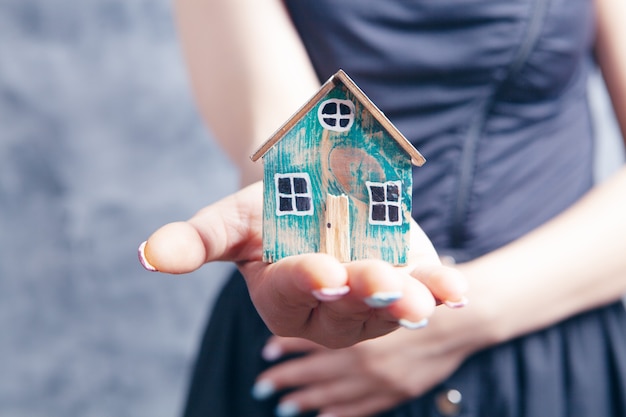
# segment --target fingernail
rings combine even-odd
[[[141,264],[145,269],[151,272],[156,272],[158,271],[156,267],[155,267],[149,263],[145,256],[145,247],[147,242],[145,241],[139,245],[138,252],[138,257]]]
[[[252,397],[257,400],[263,400],[268,398],[273,395],[275,391],[275,387],[271,380],[258,380],[254,385],[251,392]]]
[[[262,350],[261,355],[263,359],[270,362],[274,361],[278,359],[282,356],[282,350],[279,345],[271,343],[266,345],[265,345],[263,349]]]
[[[316,290],[312,291],[313,296],[320,301],[324,302],[335,301],[340,299],[344,296],[349,293],[350,289],[351,288],[346,285],[336,288],[323,288]]]
[[[459,299],[460,300],[454,301],[448,300],[444,301],[444,304],[448,307],[454,309],[465,307],[469,302],[468,298],[464,296]]]
[[[276,417],[293,417],[297,416],[300,412],[299,406],[296,402],[292,401],[288,401],[281,403],[277,406],[276,411]]]
[[[430,321],[426,318],[423,319],[417,322],[413,322],[405,319],[401,319],[398,321],[399,325],[407,329],[411,330],[415,330],[423,328],[427,326],[429,322]]]
[[[377,292],[368,297],[363,300],[367,305],[373,308],[383,308],[388,306],[402,297],[402,292]]]

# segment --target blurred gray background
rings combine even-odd
[[[134,416],[166,417],[179,415],[190,367],[210,303],[226,272],[226,265],[215,265],[189,276],[175,277],[145,272],[136,260],[136,248],[158,225],[189,217],[199,208],[233,190],[238,179],[225,157],[210,139],[195,110],[174,29],[170,0],[0,0],[0,417]]]
[[[167,0],[0,0],[0,417],[87,417],[94,416],[171,417],[179,414],[193,357],[210,305],[229,267],[220,263],[188,276],[175,277],[143,272],[136,259],[136,247],[160,224],[189,217],[198,209],[235,189],[237,179],[233,168],[211,140],[195,109],[174,29],[171,3]],[[603,139],[599,147],[599,177],[609,174],[621,161],[622,156],[599,79],[593,82],[593,96]]]

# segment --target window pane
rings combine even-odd
[[[383,202],[385,201],[385,197],[384,188],[381,186],[371,186],[371,191],[372,201],[375,202]]]
[[[290,194],[292,193],[291,188],[291,183],[290,178],[279,178],[278,181],[278,189],[279,193],[286,194]]]
[[[345,104],[340,104],[340,114],[342,115],[346,115],[351,114],[351,110],[349,106]]]
[[[297,194],[303,194],[308,192],[306,180],[304,178],[296,177],[293,179],[294,187],[294,192]]]
[[[292,203],[292,199],[290,198],[286,198],[280,197],[279,202],[280,200],[280,205],[279,210],[282,211],[293,211]]]
[[[386,206],[383,204],[377,204],[372,206],[372,220],[377,221],[385,221],[386,219]]]
[[[339,123],[340,127],[344,128],[347,127],[350,122],[350,119],[343,118],[339,120]]]
[[[397,206],[390,205],[389,207],[388,205],[389,215],[389,221],[395,223],[399,221],[399,207]]]
[[[296,197],[296,210],[299,211],[306,211],[310,210],[311,206],[311,199],[308,197]]]
[[[333,102],[331,102],[326,104],[325,104],[322,110],[322,114],[328,114],[333,115],[337,113],[337,103]]]
[[[387,187],[387,201],[393,202],[397,202],[399,199],[399,188],[397,185],[393,184],[388,184]]]
[[[324,122],[329,126],[333,127],[336,126],[336,119],[332,118],[323,118]]]

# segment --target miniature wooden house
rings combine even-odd
[[[406,264],[407,258],[412,198],[412,165],[421,166],[426,160],[341,69],[326,82],[314,96],[266,142],[252,156],[253,161],[263,158],[264,176],[263,260],[267,262],[274,262],[284,257],[303,253],[322,252],[332,254],[342,262],[371,258],[381,259],[396,265]]]

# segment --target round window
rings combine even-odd
[[[318,111],[318,118],[322,126],[326,129],[339,132],[349,131],[354,121],[355,108],[353,102],[349,100],[333,99],[328,99],[320,104]]]

